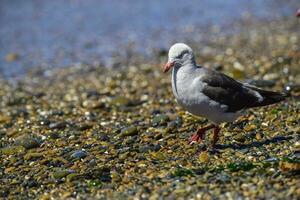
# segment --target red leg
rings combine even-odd
[[[212,145],[215,146],[215,145],[218,141],[219,139],[219,135],[218,135],[220,131],[219,125],[218,127],[217,124],[214,128],[213,137],[213,141]]]
[[[206,132],[207,131],[213,128],[215,128],[215,125],[208,125],[208,126],[200,128],[198,128],[197,132],[195,134],[194,133],[190,139],[190,143],[195,142],[200,142],[204,139]]]

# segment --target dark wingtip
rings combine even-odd
[[[283,93],[274,93],[272,94],[267,94],[263,95],[264,100],[263,100],[262,104],[264,105],[268,105],[278,103],[285,100],[287,97],[287,95]]]

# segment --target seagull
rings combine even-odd
[[[271,91],[266,91],[245,83],[244,84],[224,74],[214,70],[196,65],[194,54],[191,48],[187,45],[183,43],[177,43],[170,47],[168,55],[168,61],[163,70],[164,73],[168,72],[172,67],[172,90],[178,104],[190,113],[197,116],[201,116],[209,119],[212,123],[205,127],[198,128],[195,134],[194,133],[190,139],[191,143],[196,142],[201,142],[204,138],[207,131],[214,128],[212,146],[218,142],[220,129],[219,124],[223,122],[231,122],[235,120],[244,113],[245,110],[254,107],[265,106],[279,102],[285,99],[286,95]]]

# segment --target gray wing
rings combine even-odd
[[[207,96],[212,99],[218,102],[227,106],[226,112],[234,112],[248,108],[267,105],[278,102],[284,99],[284,95],[275,92],[267,91],[262,90],[253,86],[246,85],[239,82],[229,77],[224,74],[212,70],[206,69],[206,75],[201,78],[202,83],[203,82],[207,84],[204,87],[202,92]]]

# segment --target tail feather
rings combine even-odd
[[[286,99],[287,95],[282,93],[272,91],[268,91],[264,90],[254,87],[248,87],[251,89],[257,92],[263,97],[262,101],[257,102],[254,106],[255,107],[260,106],[264,106],[272,104],[277,103]]]
[[[284,94],[279,93],[275,92],[264,91],[259,93],[263,96],[263,100],[260,104],[261,106],[268,105],[272,104],[277,103],[286,99],[287,96]]]
[[[254,104],[253,107],[264,106],[272,104],[277,103],[286,99],[287,97],[287,95],[282,93],[270,91],[264,90],[258,88],[253,86],[247,85],[247,89],[248,88],[257,92],[261,95],[262,99],[262,101],[259,101]]]

